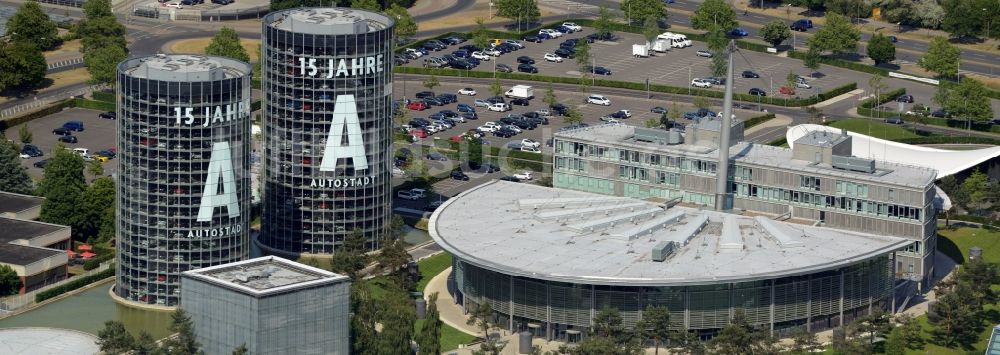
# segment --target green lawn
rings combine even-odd
[[[432,278],[452,266],[452,256],[445,252],[433,256],[418,262],[420,274],[420,278],[416,286],[416,289],[423,292]]]
[[[882,123],[872,119],[864,119],[857,118],[853,119],[838,120],[833,122],[828,126],[846,129],[849,131],[872,136],[878,138],[889,140],[893,140],[905,138],[914,138],[919,137],[915,133],[900,126]]]
[[[958,228],[954,230],[939,229],[938,248],[943,253],[960,263],[967,260],[969,247],[978,246],[984,249],[983,257],[986,262],[1000,262],[1000,233],[978,228]],[[978,353],[983,353],[993,327],[1000,319],[997,319],[1000,314],[1000,307],[993,305],[986,306],[987,317],[992,319],[984,319],[984,328],[980,335],[979,340],[973,345],[973,349],[958,349],[948,348],[928,343],[924,349],[918,351],[908,350],[907,354],[917,355],[922,354],[942,355],[947,354],[962,354],[969,350],[973,350]],[[931,327],[925,314],[916,319],[924,329],[926,338],[930,339],[929,331]]]
[[[462,332],[446,324],[442,324],[440,344],[442,351],[447,351],[457,349],[460,344],[467,344],[475,340],[476,337]],[[417,320],[415,327],[417,334],[423,326],[424,320]]]

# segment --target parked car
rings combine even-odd
[[[513,72],[513,70],[509,65],[503,64],[496,64],[496,71],[499,72],[505,73],[509,73]]]
[[[428,107],[433,106],[442,106],[445,104],[441,100],[435,97],[427,97],[429,98],[424,98],[423,101]]]
[[[760,78],[759,74],[756,73],[750,70],[744,70],[741,74],[742,77],[745,78]]]
[[[519,64],[517,69],[519,73],[520,72],[531,73],[531,74],[538,73],[538,68],[530,64]]]
[[[936,110],[931,113],[931,116],[939,118],[945,118],[950,117],[950,115],[947,111],[942,108]]]
[[[807,83],[802,81],[799,81],[795,83],[796,88],[809,89],[813,88],[812,87],[811,85]]]
[[[512,175],[514,177],[520,180],[531,180],[532,178],[532,172],[528,171],[524,171],[524,172]]]
[[[811,28],[811,21],[809,20],[798,20],[796,21],[790,25],[790,29],[795,31],[804,32]],[[810,22],[805,22],[805,21],[809,21]]]
[[[58,127],[60,128],[53,129],[52,133],[56,135],[65,136],[73,134],[70,130],[63,127]]]
[[[612,74],[611,70],[601,66],[592,67],[588,66],[588,68],[591,72],[592,74],[599,75],[612,75]]]
[[[448,93],[443,93],[435,97],[437,99],[443,103],[444,104],[448,104],[457,102],[458,97],[454,94]]]
[[[21,154],[21,158],[26,158],[42,156],[45,155],[41,149],[34,145],[28,144],[22,145]]]
[[[234,0],[211,0],[211,2],[215,4],[226,5],[230,4],[234,2]]]
[[[561,48],[556,50],[552,53],[554,54],[561,57],[571,59],[575,58],[575,52],[571,50],[563,48]]]
[[[462,88],[456,92],[460,95],[475,96],[477,93],[475,89],[471,88]]]
[[[550,53],[545,53],[543,59],[549,62],[554,62],[559,63],[563,62],[563,57]]]
[[[697,52],[696,50],[696,55],[700,57],[711,58],[713,55],[710,51],[706,50],[698,50]]]
[[[562,23],[562,26],[566,27],[575,32],[583,31],[582,30],[582,26],[576,24],[572,22],[566,22]]]
[[[602,95],[591,94],[593,95],[589,95],[586,102],[592,104],[602,105],[605,106],[609,106],[611,105],[611,101],[606,97]]]
[[[528,64],[534,64],[535,62],[533,59],[527,56],[520,56],[516,58],[517,63]]]
[[[474,102],[475,107],[489,107],[490,105],[491,104],[487,101],[482,99],[476,99]]]
[[[562,116],[568,115],[569,109],[566,105],[559,103],[553,104],[555,105],[550,106],[552,113]]]
[[[441,154],[437,153],[430,153],[426,155],[426,159],[434,161],[448,161],[447,157]]]
[[[704,79],[699,78],[695,78],[691,80],[691,85],[695,87],[704,88],[711,88],[712,84]]]
[[[451,178],[455,180],[466,181],[470,180],[469,176],[465,174],[460,170],[453,170],[451,174]]]
[[[68,121],[64,123],[63,128],[65,128],[72,131],[84,131],[84,124],[80,121]]]
[[[401,190],[397,192],[397,197],[402,199],[411,200],[415,200],[419,199],[412,191],[408,190]]]
[[[725,80],[724,78],[714,77],[707,77],[702,79],[712,84],[713,85],[725,85]]]
[[[905,95],[901,95],[895,99],[897,102],[908,103],[914,103],[914,99],[913,95],[907,94],[903,94]]]
[[[117,116],[116,112],[111,111],[107,111],[99,114],[98,117],[104,119],[116,120]]]
[[[737,27],[737,28],[732,29],[729,34],[732,36],[739,37],[744,37],[749,35],[747,31],[742,28]]]
[[[76,136],[69,135],[65,135],[58,138],[58,141],[66,143],[78,143],[78,140]]]
[[[526,106],[530,105],[530,100],[525,98],[513,98],[515,99],[511,99],[510,104],[513,105]]]
[[[407,108],[411,110],[415,110],[420,111],[424,110],[428,108],[428,106],[425,102],[421,101],[413,101],[406,105]]]
[[[487,61],[491,60],[491,56],[481,51],[473,51],[471,55],[472,58],[483,61]]]
[[[505,112],[510,110],[510,108],[507,104],[503,103],[493,103],[495,104],[490,104],[488,107],[489,111],[500,112]]]
[[[794,89],[786,86],[782,86],[779,91],[781,94],[786,95],[794,95],[795,93]]]
[[[751,88],[749,91],[749,95],[760,96],[767,96],[766,92],[762,89],[758,88]]]
[[[503,176],[505,177],[501,177],[499,180],[503,181],[516,182],[520,182],[521,180],[513,176]]]
[[[437,95],[432,91],[420,91],[415,94],[416,99],[423,99],[429,97],[434,97]]]
[[[885,123],[890,124],[901,125],[905,123],[900,117],[892,117],[884,120]]]
[[[36,162],[32,165],[37,168],[44,169],[46,165],[47,165],[49,161],[48,159],[44,159]]]
[[[668,110],[666,108],[658,106],[657,106],[650,109],[650,112],[654,113],[661,114],[667,113]]]
[[[544,41],[537,35],[528,35],[522,38],[525,42],[527,42],[540,43]]]

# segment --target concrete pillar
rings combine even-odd
[[[690,317],[689,288],[685,286],[683,295],[684,299],[684,313],[683,326],[684,330],[690,330]]]
[[[812,321],[811,312],[811,302],[812,298],[811,291],[811,285],[812,275],[810,274],[807,279],[807,291],[806,314],[806,330],[811,332],[811,325]]]
[[[771,279],[770,296],[770,331],[773,337],[774,334],[775,316],[775,285],[776,279]]]
[[[844,325],[844,318],[843,320],[844,314],[844,272],[841,268],[840,275],[840,291],[839,314],[839,325],[842,326]]]
[[[513,324],[514,311],[513,292],[513,277],[508,275],[509,285],[509,298],[508,325],[508,329],[511,333],[515,332]]]
[[[551,301],[551,296],[550,285],[546,280],[546,340],[551,342],[552,338],[552,332]]]

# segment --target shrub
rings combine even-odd
[[[65,100],[55,104],[27,114],[0,121],[0,132],[4,132],[7,128],[29,122],[33,120],[59,112],[68,107],[74,107],[74,100]]]
[[[755,126],[772,119],[775,118],[775,114],[769,113],[764,115],[753,117],[744,121],[744,129],[747,129],[751,127]]]
[[[109,269],[105,270],[93,275],[81,277],[56,287],[38,293],[35,298],[35,302],[40,302],[60,295],[83,287],[93,283],[115,275],[115,268],[113,264]]]
[[[893,112],[885,111],[880,112],[874,108],[891,101],[895,100],[897,97],[906,93],[906,88],[902,88],[881,94],[876,103],[876,98],[873,98],[862,101],[857,108],[858,115],[872,117],[889,117],[893,115]]]
[[[114,103],[116,102],[116,96],[114,92],[102,91],[96,91],[92,93],[93,100],[98,101]]]
[[[89,271],[97,268],[105,261],[113,259],[115,255],[113,251],[109,254],[104,254],[86,261],[83,266],[83,269]]]

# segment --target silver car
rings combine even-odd
[[[709,51],[705,50],[698,50],[696,53],[697,56],[702,57],[710,58],[714,55]]]

